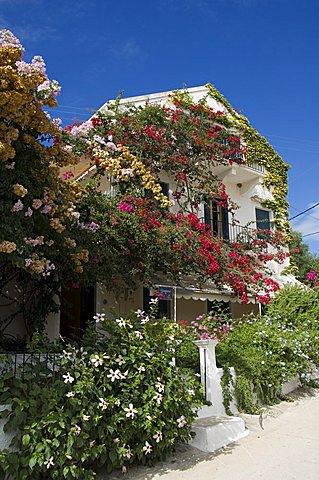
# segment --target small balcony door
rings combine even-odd
[[[213,233],[220,238],[226,240],[230,239],[229,229],[229,225],[228,210],[226,207],[219,205],[219,202],[215,200],[210,200],[205,203],[204,208],[204,214],[205,224],[210,226]]]
[[[259,239],[263,239],[267,240],[270,236],[265,233],[261,232],[261,230],[271,230],[270,216],[270,212],[267,210],[256,208],[256,224],[257,228],[259,231],[258,235],[257,235]]]

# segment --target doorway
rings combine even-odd
[[[85,332],[89,320],[92,320],[95,313],[95,289],[93,286],[87,287],[80,286],[79,288],[69,287],[71,288],[63,288],[61,294],[60,326],[60,333],[63,338],[72,339],[78,339],[82,337]]]

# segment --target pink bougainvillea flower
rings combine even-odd
[[[128,213],[132,213],[133,208],[132,205],[129,204],[125,202],[122,202],[118,204],[118,207],[121,212],[127,211]]]

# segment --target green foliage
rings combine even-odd
[[[319,260],[316,255],[309,250],[309,246],[302,241],[302,234],[299,232],[293,231],[289,244],[290,255],[290,264],[294,268],[293,272],[297,279],[303,282],[305,279],[307,274],[312,270],[319,271]]]
[[[223,404],[227,415],[233,415],[232,411],[231,410],[231,403],[233,399],[233,395],[232,391],[234,387],[233,377],[232,377],[231,373],[230,368],[226,366],[223,370],[223,374],[221,378],[221,386],[223,394]]]
[[[176,364],[179,366],[190,369],[197,374],[199,374],[200,368],[200,364],[199,351],[198,347],[194,344],[192,335],[185,334],[181,341],[177,346],[175,352],[175,356]]]
[[[249,123],[248,119],[244,116],[237,112],[215,87],[211,84],[207,84],[210,96],[215,99],[223,105],[228,113],[230,120],[235,128],[239,128],[243,135],[243,139],[247,147],[246,154],[246,159],[248,163],[258,163],[264,166],[267,174],[264,180],[264,185],[269,188],[273,186],[273,193],[274,201],[268,201],[267,206],[273,210],[275,223],[278,229],[289,234],[290,234],[290,226],[287,219],[288,215],[288,204],[286,199],[287,189],[287,172],[290,167],[282,159],[265,138],[256,131]]]
[[[212,339],[223,340],[227,336],[230,327],[229,316],[221,311],[217,312],[212,312],[198,316],[195,321],[192,321],[189,328],[189,331],[193,337],[197,340],[204,339]]]
[[[11,406],[11,410],[2,414],[7,418],[6,431],[14,433],[11,450],[3,450],[0,455],[0,464],[3,470],[18,480],[47,478],[51,479],[93,479],[95,471],[103,466],[109,471],[135,462],[148,463],[160,458],[171,450],[175,443],[188,440],[191,436],[191,426],[196,415],[196,409],[203,401],[201,389],[198,382],[189,371],[172,366],[172,357],[183,333],[179,327],[165,319],[157,320],[141,314],[133,315],[125,319],[105,320],[102,315],[97,315],[98,325],[92,324],[80,350],[68,345],[60,356],[58,371],[54,373],[40,360],[20,379],[6,375],[1,381],[1,402]]]
[[[319,368],[319,338],[318,293],[295,287],[282,289],[268,307],[268,315],[260,317],[248,316],[237,321],[232,325],[228,337],[216,347],[218,365],[224,368],[234,366],[237,377],[235,388],[235,395],[238,408],[249,413],[255,413],[262,404],[275,404],[280,398],[281,385],[292,378],[299,377],[303,383],[310,383],[312,374]]]

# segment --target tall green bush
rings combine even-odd
[[[319,367],[319,297],[317,292],[294,286],[282,289],[270,303],[266,315],[260,317],[248,316],[234,322],[227,338],[216,347],[218,365],[225,368],[234,366],[237,376],[237,381],[235,387],[235,393],[238,409],[252,413],[257,412],[261,405],[276,403],[280,399],[281,385],[291,379],[297,377],[304,383],[311,383],[313,375]]]
[[[105,320],[101,314],[96,316],[98,326],[92,326],[80,349],[67,345],[61,355],[59,369],[55,374],[40,361],[28,378],[20,379],[7,375],[0,382],[0,402],[12,406],[6,413],[6,431],[14,433],[11,451],[5,450],[0,453],[0,464],[4,472],[9,473],[17,480],[36,479],[92,479],[96,470],[103,466],[109,471],[115,468],[126,467],[134,462],[145,463],[158,459],[170,451],[176,442],[187,441],[191,436],[191,426],[196,416],[196,410],[203,400],[200,384],[189,371],[175,367],[171,361],[180,336],[180,327],[164,319],[157,320],[139,311],[128,318]]]

